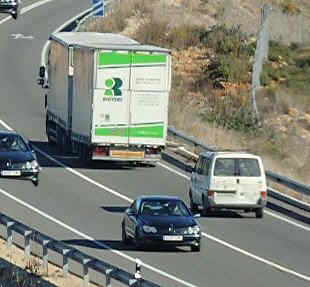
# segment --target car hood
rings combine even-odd
[[[17,151],[10,151],[8,152],[0,152],[0,162],[5,162],[9,160],[13,162],[20,162],[31,161],[35,159],[31,151],[27,152]]]
[[[183,227],[192,226],[197,224],[196,220],[193,217],[189,216],[188,217],[182,216],[145,216],[139,215],[139,219],[142,223],[143,224],[153,226],[168,226],[173,225],[176,227]]]

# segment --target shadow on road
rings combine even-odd
[[[76,154],[68,154],[64,155],[61,150],[58,149],[56,145],[52,145],[47,142],[39,141],[30,141],[33,146],[34,146],[39,162],[42,167],[59,167],[61,166],[40,152],[41,151],[65,165],[74,168],[83,168],[97,170],[97,169],[104,170],[134,170],[140,167],[146,167],[143,165],[136,165],[129,163],[129,164],[110,161],[109,162],[97,161],[93,161],[89,163],[82,162]],[[36,150],[39,149],[40,151]]]
[[[113,249],[121,251],[134,251],[155,252],[159,252],[176,253],[176,252],[180,253],[187,252],[187,250],[182,249],[178,247],[172,246],[147,246],[142,249],[144,250],[138,249],[140,250],[137,250],[133,243],[126,244],[126,245],[120,240],[95,240],[97,241],[85,240],[74,239],[70,240],[64,240],[60,241],[67,245],[78,246],[86,247],[90,248],[107,250],[112,249]]]
[[[125,211],[128,207],[129,206],[101,206],[100,208],[106,211],[114,213],[124,213]]]

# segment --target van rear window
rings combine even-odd
[[[257,177],[261,176],[261,172],[258,161],[257,159],[249,158],[217,158],[215,163],[214,170],[214,176],[227,176],[225,177],[232,176],[253,177]]]
[[[243,158],[245,159],[239,159],[239,174],[240,176],[251,177],[257,177],[261,176],[261,172],[259,166],[258,160],[256,159],[249,159]]]
[[[215,163],[214,172],[214,176],[235,176],[235,159],[225,158],[218,158]]]

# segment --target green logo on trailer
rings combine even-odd
[[[121,88],[123,84],[123,81],[119,78],[110,78],[105,81],[105,88],[106,86],[105,94],[103,95],[107,96],[116,97],[122,96],[122,93]]]

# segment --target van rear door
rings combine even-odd
[[[263,173],[264,172],[258,159],[256,158],[240,158],[236,160],[237,170],[237,179],[238,183],[237,186],[239,199],[240,203],[249,204],[256,204],[259,199],[261,195],[261,191],[266,191],[265,176]]]
[[[214,165],[212,179],[210,185],[210,190],[214,191],[214,200],[217,205],[234,204],[239,203],[238,188],[236,177],[236,160],[233,158],[216,158]]]
[[[264,176],[261,164],[256,158],[217,158],[214,165],[213,176],[213,180],[210,188],[214,191],[214,199],[216,204],[223,205],[255,205],[260,197],[260,192],[266,190]]]

